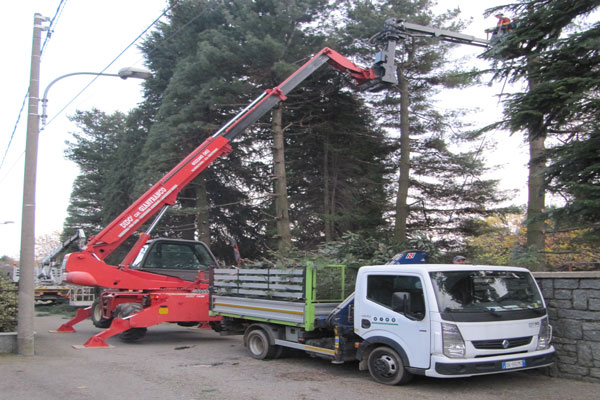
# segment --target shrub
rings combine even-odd
[[[17,320],[18,298],[18,287],[11,281],[4,277],[0,277],[0,332],[12,332],[16,330]]]

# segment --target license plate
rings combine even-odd
[[[509,369],[525,367],[525,360],[514,360],[516,361],[511,361],[503,362],[502,364],[502,368],[505,369]]]

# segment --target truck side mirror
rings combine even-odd
[[[423,316],[416,315],[412,310],[412,306],[411,297],[410,293],[406,292],[394,292],[392,296],[392,310],[399,313],[403,314],[407,318],[414,321],[417,320],[421,320]]]
[[[394,292],[392,296],[392,300],[391,307],[392,305],[392,310],[399,313],[408,314],[410,309],[411,304],[410,295],[408,292]]]

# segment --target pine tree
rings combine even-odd
[[[477,152],[458,153],[448,144],[452,137],[450,126],[460,131],[460,124],[449,115],[442,114],[435,109],[432,99],[437,92],[445,87],[453,87],[468,84],[468,79],[458,71],[453,71],[448,64],[448,51],[452,45],[429,38],[410,37],[400,41],[397,51],[397,66],[398,86],[387,90],[381,95],[370,99],[378,119],[383,120],[383,126],[397,137],[400,152],[393,158],[397,168],[397,184],[395,192],[394,219],[394,237],[397,244],[406,243],[410,233],[420,230],[438,238],[439,244],[449,251],[461,245],[471,219],[487,215],[505,198],[497,192],[497,182],[480,179],[486,171],[482,162],[482,154]],[[348,41],[359,54],[367,46],[351,38],[369,37],[366,32],[374,33],[382,29],[384,21],[389,18],[399,18],[415,23],[459,32],[463,25],[459,18],[459,10],[450,10],[436,17],[430,10],[434,3],[428,0],[412,1],[399,0],[386,2],[350,1],[353,6],[349,11]]]
[[[517,28],[508,35],[501,36],[486,54],[487,58],[497,60],[495,79],[512,81],[527,80],[528,87],[525,92],[512,94],[506,101],[506,126],[513,131],[525,131],[530,147],[529,190],[527,221],[527,247],[539,254],[538,265],[542,265],[545,246],[545,195],[544,174],[547,157],[546,138],[555,136],[570,143],[550,153],[553,160],[548,178],[557,192],[565,188],[561,181],[574,190],[571,179],[578,174],[577,170],[586,162],[570,164],[570,168],[565,168],[570,161],[562,157],[569,156],[574,144],[582,137],[585,141],[592,138],[594,129],[588,125],[582,133],[572,127],[582,124],[591,116],[579,113],[580,106],[587,103],[594,86],[585,87],[590,83],[588,72],[592,70],[589,63],[593,56],[587,52],[595,48],[598,39],[590,35],[584,40],[576,35],[566,40],[560,38],[568,33],[570,25],[579,17],[587,14],[600,5],[597,0],[523,0],[505,8],[517,21]],[[579,181],[585,185],[593,184],[593,177],[588,176]],[[579,205],[569,209],[572,211],[583,208]]]
[[[320,78],[317,85],[306,86],[296,93],[297,101],[304,100],[300,104],[290,97],[290,105],[297,105],[290,110],[302,123],[289,129],[287,151],[291,208],[290,212],[293,223],[293,236],[299,243],[299,247],[310,249],[321,243],[337,240],[346,232],[374,234],[385,225],[384,216],[387,202],[385,187],[387,183],[386,176],[390,171],[386,160],[394,148],[385,138],[382,130],[377,129],[373,119],[360,98],[355,94],[339,89],[342,84],[337,73],[328,71],[325,75],[331,78],[325,82]]]
[[[162,25],[144,45],[150,68],[155,71],[156,81],[148,84],[148,106],[156,109],[156,120],[145,143],[143,161],[137,168],[139,182],[152,182],[247,104],[263,90],[278,85],[310,55],[323,47],[325,26],[314,22],[322,19],[327,1],[309,0],[284,2],[210,1],[183,1],[173,8],[169,23]],[[286,173],[292,176],[288,182],[291,223],[296,241],[313,245],[322,241],[322,231],[338,232],[351,228],[352,224],[330,228],[340,217],[349,220],[351,215],[361,216],[367,194],[377,195],[383,191],[382,177],[368,177],[380,187],[364,188],[364,193],[340,192],[340,181],[323,192],[324,180],[320,170],[313,170],[313,165],[323,166],[325,152],[318,123],[348,107],[342,112],[356,121],[362,104],[341,92],[342,82],[332,78],[332,72],[320,72],[292,94],[269,124],[267,117],[252,127],[234,143],[235,151],[202,174],[180,197],[180,203],[168,229],[171,235],[188,227],[199,231],[199,220],[208,220],[214,247],[228,236],[235,236],[245,257],[257,256],[268,247],[276,249],[278,240],[272,241],[282,230],[275,232],[275,220],[281,219],[281,205],[277,211],[270,197],[282,198],[281,193],[273,191],[271,153],[272,131],[280,115],[286,155]],[[348,125],[339,117],[335,126],[339,132],[367,136],[375,130],[368,126],[373,122],[367,117]],[[355,139],[335,140],[334,154],[345,154],[357,144]],[[368,165],[370,152],[354,150],[355,159],[346,158],[344,163]],[[380,224],[382,211],[375,218],[355,218],[363,226]],[[360,179],[360,168],[355,167],[353,173],[347,172],[340,179]],[[311,203],[306,205],[302,185],[321,195],[309,196]],[[207,211],[208,217],[198,218],[196,212]],[[335,209],[325,206],[327,200],[332,206],[345,205]],[[332,197],[335,190],[345,196]],[[301,145],[310,151],[296,151]],[[375,202],[371,202],[369,212],[373,212]],[[198,199],[205,199],[206,203],[197,203]],[[319,227],[314,229],[306,229],[315,224]],[[381,169],[374,162],[372,168]],[[185,30],[185,35],[174,35]],[[310,214],[299,210],[310,210]]]
[[[74,182],[69,205],[67,211],[68,215],[64,223],[63,236],[66,237],[72,234],[76,228],[83,228],[87,235],[97,234],[106,223],[116,216],[118,212],[113,211],[107,212],[105,207],[110,205],[108,198],[112,197],[110,193],[111,179],[116,171],[115,167],[117,148],[117,138],[125,132],[126,116],[118,112],[108,115],[96,109],[89,111],[78,111],[70,119],[76,123],[80,131],[73,133],[74,142],[67,142],[66,158],[76,163],[81,171]]]
[[[600,86],[600,78],[597,72],[600,65],[600,54],[598,50],[600,42],[600,24],[597,23],[584,31],[570,35],[557,43],[556,48],[546,54],[541,61],[540,78],[544,83],[530,98],[539,99],[537,106],[545,106],[537,110],[543,110],[550,125],[549,133],[560,141],[548,150],[548,167],[546,173],[546,182],[551,193],[562,195],[565,200],[564,205],[551,211],[550,216],[557,221],[556,229],[586,229],[590,231],[590,239],[594,241],[600,239],[600,135],[598,93]]]

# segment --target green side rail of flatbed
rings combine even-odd
[[[306,267],[274,268],[235,268],[217,269],[213,271],[211,301],[211,314],[229,317],[300,327],[307,331],[315,330],[315,320],[320,317],[326,317],[341,302],[345,299],[345,265],[330,265],[317,268],[311,263],[307,263]]]

